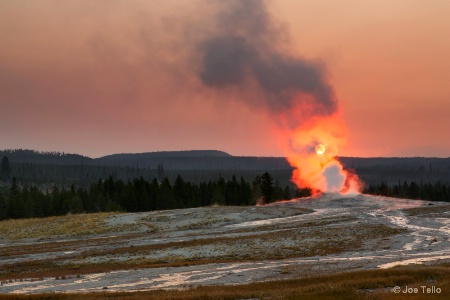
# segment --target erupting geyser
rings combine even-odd
[[[332,87],[326,82],[322,64],[286,53],[282,38],[287,35],[274,23],[263,0],[229,0],[213,2],[218,8],[216,19],[197,46],[200,57],[196,59],[201,63],[197,76],[202,84],[225,94],[234,93],[234,99],[238,99],[257,109],[261,109],[270,114],[274,122],[278,144],[294,169],[292,180],[299,187],[310,187],[314,193],[323,192],[356,192],[360,189],[357,176],[345,170],[337,158],[338,150],[345,140],[346,130],[339,113],[338,102]]]
[[[358,193],[361,185],[357,176],[344,168],[337,158],[338,148],[344,144],[346,131],[342,120],[337,112],[327,116],[315,116],[311,118],[303,124],[293,128],[284,128],[279,130],[279,144],[284,151],[290,164],[295,168],[293,173],[292,180],[298,187],[309,187],[314,194],[322,192]]]

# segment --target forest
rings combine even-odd
[[[69,189],[55,187],[44,192],[36,186],[24,187],[20,188],[13,177],[11,187],[6,197],[0,193],[0,219],[31,218],[81,213],[116,211],[133,212],[187,208],[216,205],[232,205],[237,206],[269,203],[278,200],[311,194],[308,189],[293,191],[289,186],[281,187],[267,171],[262,176],[257,176],[251,183],[246,181],[242,177],[238,180],[234,175],[230,181],[221,177],[216,181],[210,181],[197,184],[186,181],[179,175],[172,184],[166,177],[160,182],[155,178],[151,181],[147,181],[142,177],[127,181],[115,180],[111,177],[105,180],[99,180],[88,189],[78,188],[73,186]]]
[[[217,180],[219,176],[229,179],[233,176],[242,177],[248,181],[265,172],[270,172],[283,186],[289,184],[292,168],[284,157],[247,157],[233,156],[221,151],[211,150],[169,151],[127,154],[117,154],[96,158],[91,158],[79,155],[55,152],[40,152],[32,150],[14,149],[16,150],[0,150],[0,158],[7,157],[11,167],[10,178],[15,177],[21,184],[30,183],[41,185],[48,184],[69,187],[73,184],[77,187],[89,188],[92,183],[100,178],[105,179],[111,176],[115,179],[120,179],[124,181],[142,177],[150,181],[155,177],[161,181],[163,177],[167,177],[173,182],[179,174],[186,180],[197,183],[210,180]],[[401,182],[450,183],[450,158],[429,158],[423,157],[395,158],[375,158],[338,157],[339,161],[348,169],[352,169],[367,185],[374,184],[379,184],[383,181],[391,185]]]
[[[417,183],[413,181],[408,183],[405,180],[403,183],[393,184],[389,184],[383,181],[378,184],[371,184],[365,188],[364,193],[368,194],[385,196],[398,198],[415,199],[434,201],[441,201],[450,202],[450,185],[445,183],[440,182],[432,183]]]
[[[267,157],[234,157],[224,152],[211,150],[192,151],[155,152],[136,154],[117,154],[95,159],[79,155],[54,152],[41,152],[19,149],[0,151],[3,155],[0,171],[0,219],[42,217],[85,212],[122,211],[133,212],[218,205],[252,205],[310,195],[310,189],[297,189],[290,181],[292,169],[287,163],[285,158]],[[450,159],[445,158],[347,158],[338,158],[348,168],[355,170],[365,184],[364,193],[394,197],[435,201],[450,201]]]

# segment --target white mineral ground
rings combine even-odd
[[[74,248],[45,249],[14,255],[0,256],[0,269],[17,263],[37,261],[50,258],[62,265],[85,264],[99,264],[111,262],[131,263],[137,260],[162,261],[160,262],[208,260],[207,264],[184,266],[128,269],[60,278],[50,277],[1,281],[0,293],[86,292],[99,291],[127,291],[184,288],[199,285],[225,285],[291,278],[344,271],[395,267],[399,265],[440,263],[450,259],[450,207],[447,203],[416,201],[365,195],[350,195],[327,194],[317,198],[299,199],[254,207],[212,207],[154,212],[117,214],[111,215],[104,226],[123,229],[112,233],[85,236],[13,240],[0,239],[0,252],[13,246],[20,247],[35,244],[38,250],[41,243],[59,243],[71,241]],[[162,246],[154,249],[150,247],[140,252],[110,252],[104,250],[146,246]],[[320,248],[341,244],[343,250],[321,254]],[[379,228],[398,229],[392,234],[380,234],[370,228]],[[406,209],[420,207],[429,212],[423,214],[411,213]],[[223,258],[234,258],[235,262],[226,262]],[[207,239],[207,243],[188,243]],[[79,255],[87,251],[92,254]],[[175,245],[165,247],[169,243]]]

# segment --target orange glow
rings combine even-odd
[[[336,113],[330,116],[312,117],[307,122],[299,125],[294,128],[280,128],[278,136],[279,138],[279,145],[285,154],[289,162],[295,169],[292,175],[292,181],[300,188],[310,187],[314,195],[323,192],[359,193],[362,185],[357,175],[345,169],[336,157],[338,154],[338,149],[344,145],[346,137],[346,128],[342,121],[340,114]]]

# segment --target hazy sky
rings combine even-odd
[[[347,1],[279,0],[266,2],[265,15],[252,11],[251,16],[226,14],[226,1],[183,0],[61,1],[0,0],[0,149],[22,148],[77,153],[94,157],[115,153],[170,150],[217,149],[236,155],[283,156],[273,139],[273,114],[260,102],[252,84],[267,82],[275,90],[284,74],[267,72],[262,67],[257,82],[249,82],[248,93],[246,88],[217,90],[215,80],[227,81],[227,86],[233,86],[233,79],[227,69],[220,73],[221,78],[209,77],[202,64],[208,43],[214,35],[222,37],[246,22],[247,18],[261,18],[262,27],[270,16],[270,28],[253,28],[256,36],[245,56],[238,56],[244,61],[253,58],[252,53],[261,47],[299,58],[303,68],[315,73],[313,66],[321,66],[317,81],[325,80],[324,89],[332,88],[348,130],[347,144],[338,152],[341,156],[450,156],[450,17],[450,0],[399,0]],[[258,69],[260,60],[252,60]],[[241,102],[242,97],[255,100]],[[264,31],[264,37],[258,38],[260,31]]]

